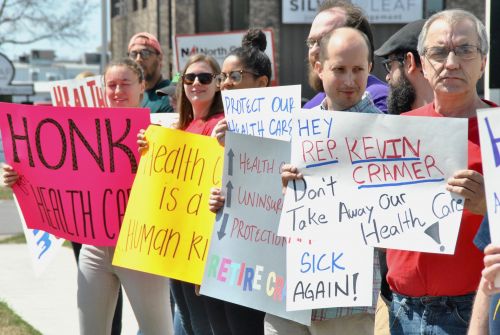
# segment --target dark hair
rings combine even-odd
[[[265,34],[259,29],[249,29],[242,39],[242,46],[235,49],[227,55],[237,57],[242,64],[244,68],[251,71],[256,74],[256,77],[265,76],[268,78],[268,86],[270,85],[272,73],[271,61],[268,56],[264,52],[267,46],[267,40]]]
[[[333,8],[339,8],[346,12],[346,21],[344,26],[354,28],[359,30],[365,34],[370,44],[370,59],[373,64],[374,56],[373,52],[374,48],[373,34],[369,23],[361,8],[352,4],[351,2],[344,0],[325,0],[319,5],[318,9],[318,13],[329,10]]]
[[[413,56],[414,60],[415,58],[415,63],[417,67],[421,67],[422,66],[420,58],[420,55],[419,55],[417,50],[401,50],[403,51],[398,51],[398,55],[395,56],[397,56],[402,55],[400,56],[406,57],[406,54],[409,52],[411,52]]]
[[[141,83],[145,80],[144,78],[144,74],[142,68],[134,61],[129,58],[122,58],[122,59],[115,61],[109,63],[106,67],[103,73],[103,79],[105,84],[106,75],[107,71],[111,68],[115,66],[124,66],[128,68],[135,74],[136,74],[139,81],[139,83]]]
[[[179,120],[176,127],[183,130],[187,128],[190,122],[194,119],[194,115],[192,106],[186,95],[183,84],[179,81],[180,89],[179,98],[177,103],[179,116]],[[212,56],[199,53],[194,55],[190,56],[181,74],[184,75],[190,65],[199,62],[204,62],[210,66],[214,74],[220,74],[220,68],[217,61]],[[223,112],[223,104],[220,90],[217,90],[214,96],[208,113],[203,120],[207,120],[214,115]]]

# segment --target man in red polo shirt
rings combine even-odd
[[[483,74],[488,50],[488,43],[485,26],[472,14],[462,10],[447,10],[435,14],[427,20],[420,34],[417,48],[421,58],[424,74],[434,91],[434,102],[409,112],[404,115],[440,117],[457,117],[469,119],[468,151],[468,169],[456,172],[454,176],[448,180],[448,191],[461,195],[465,198],[464,210],[454,256],[396,250],[387,250],[388,273],[387,278],[394,295],[390,310],[391,334],[448,334],[453,335],[466,334],[474,297],[483,267],[481,252],[473,245],[473,239],[486,210],[480,151],[476,109],[494,106],[494,104],[480,99],[476,90],[476,84]],[[453,143],[443,143],[443,145],[453,145]]]

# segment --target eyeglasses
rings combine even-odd
[[[216,74],[208,73],[187,73],[182,76],[183,82],[184,84],[188,85],[192,85],[194,82],[197,77],[199,82],[199,83],[203,85],[206,85],[211,83],[216,76]]]
[[[320,39],[317,39],[310,38],[306,39],[305,43],[308,48],[311,49],[317,45],[319,45],[320,41]]]
[[[404,63],[404,57],[402,56],[399,56],[395,57],[386,59],[381,62],[385,69],[387,73],[390,73],[391,71],[392,63],[395,62],[399,62],[402,66]]]
[[[148,59],[151,55],[155,54],[159,54],[157,52],[149,50],[150,49],[143,49],[139,51],[132,51],[128,53],[129,58],[133,59],[134,61],[137,57],[137,55],[140,55],[142,59]]]
[[[438,62],[444,62],[448,57],[451,51],[458,57],[463,60],[471,60],[475,58],[480,51],[481,51],[479,47],[472,45],[461,45],[463,46],[458,46],[451,49],[446,47],[431,47],[424,49],[424,56],[433,61]]]
[[[250,71],[242,70],[234,70],[236,71],[231,71],[228,73],[221,72],[217,77],[216,79],[217,85],[218,86],[220,87],[226,80],[228,77],[234,84],[238,84],[242,81],[243,77],[243,73],[247,73],[251,74],[255,76],[258,76],[258,74]]]

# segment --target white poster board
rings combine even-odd
[[[358,237],[364,244],[386,248],[448,254],[454,253],[463,207],[463,199],[450,194],[446,189],[446,181],[456,171],[467,167],[467,119],[441,118],[304,110],[300,116],[294,119],[292,127],[292,164],[298,167],[304,178],[288,184],[279,230],[280,235],[313,238],[333,235],[338,228],[355,227],[358,231]]]
[[[244,135],[228,132],[225,141],[224,169],[221,190],[225,197],[225,205],[218,213],[211,239],[201,290],[202,294],[259,310],[304,324],[309,325],[311,320],[311,311],[286,312],[286,250],[287,238],[276,235],[283,201],[280,167],[290,159],[290,146],[289,142]]]
[[[482,163],[486,195],[487,209],[491,238],[491,242],[495,244],[500,244],[500,108],[491,108],[487,109],[481,109],[477,111],[480,138]]]
[[[291,137],[291,129],[292,115],[301,109],[301,85],[292,85],[290,86],[284,86],[261,88],[230,90],[223,90],[222,94],[225,116],[230,131],[237,133],[289,141]]]
[[[301,242],[289,243],[287,247],[287,310],[296,310],[337,307],[349,307],[372,306],[373,300],[373,290],[374,248],[364,245],[357,240],[352,229],[338,231],[335,236],[318,238],[313,240],[301,239]]]
[[[76,107],[105,107],[108,105],[104,91],[103,78],[102,76],[95,76],[86,78],[55,81],[50,83],[50,91],[52,104],[53,106]]]
[[[36,229],[29,229],[27,226],[21,211],[17,200],[14,195],[14,201],[19,215],[29,252],[36,278],[39,277],[56,256],[60,250],[65,240],[57,237],[44,231]]]
[[[174,55],[175,53],[174,64],[178,73],[183,70],[188,59],[192,54],[203,53],[212,56],[216,59],[221,67],[225,58],[235,49],[241,46],[242,39],[247,31],[234,31],[230,32],[205,33],[195,34],[181,34],[175,35],[175,42]],[[272,29],[263,29],[267,40],[267,47],[265,51],[271,62],[272,70],[271,85],[278,85],[277,66],[276,68],[274,45],[274,37]]]

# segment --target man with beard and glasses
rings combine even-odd
[[[382,62],[387,72],[386,79],[389,84],[389,94],[387,101],[388,113],[396,115],[421,107],[431,102],[434,97],[432,89],[429,83],[423,74],[422,65],[417,51],[418,37],[426,20],[417,20],[406,25],[394,34],[378,49],[373,53],[377,56],[385,58]],[[390,333],[389,328],[389,315],[388,309],[389,305],[392,300],[392,293],[387,282],[386,277],[388,271],[384,253],[380,261],[381,275],[382,279],[380,296],[377,305],[375,321],[375,335],[386,335]]]
[[[390,86],[389,95],[387,101],[388,113],[397,115],[422,106],[429,103],[433,100],[433,91],[423,73],[422,66],[417,50],[418,36],[426,20],[417,20],[406,25],[389,38],[380,48],[375,51],[375,55],[381,57],[385,58],[382,63],[387,72],[386,79]]]
[[[136,62],[143,70],[146,85],[141,107],[146,107],[150,109],[151,113],[170,113],[174,111],[169,102],[168,96],[159,96],[156,91],[169,85],[170,81],[162,77],[161,71],[162,67],[163,53],[157,38],[148,32],[142,32],[134,35],[130,40],[128,47],[128,54],[129,58]]]
[[[312,23],[306,43],[308,48],[309,82],[310,86],[319,93],[304,105],[305,109],[317,108],[326,97],[321,79],[318,74],[314,69],[315,64],[319,59],[319,40],[333,30],[340,27],[351,27],[359,30],[367,36],[372,48],[374,51],[373,36],[370,25],[367,19],[360,8],[345,0],[325,0],[319,5],[317,14]],[[370,95],[373,102],[378,109],[387,114],[386,98],[387,100],[388,89],[387,85],[373,75],[369,75],[366,90]],[[373,51],[370,55],[373,64]]]

